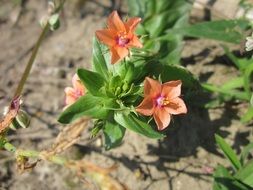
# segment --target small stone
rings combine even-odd
[[[58,77],[62,79],[65,79],[66,77],[66,71],[64,70],[59,70],[58,73]]]

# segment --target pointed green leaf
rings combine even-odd
[[[216,134],[215,133],[215,138],[216,142],[219,146],[227,158],[228,158],[232,165],[235,170],[237,170],[241,168],[242,167],[240,162],[238,158],[237,157],[237,156],[230,146],[227,144],[223,138]]]
[[[101,45],[96,38],[93,38],[93,56],[92,60],[93,70],[97,72],[105,78],[108,78],[108,70],[106,62],[104,55],[104,52],[102,50]]]
[[[104,128],[103,133],[104,131],[105,143],[105,149],[108,150],[112,148],[114,148],[120,145],[124,136],[125,132],[125,128],[120,125],[116,123],[114,123],[107,121]]]
[[[101,95],[102,93],[100,92],[101,86],[102,88],[105,83],[105,81],[103,77],[99,74],[95,72],[90,71],[85,69],[79,69],[78,68],[77,73],[80,79],[84,85],[85,87],[91,94],[96,95]]]
[[[240,161],[243,166],[246,162],[248,156],[253,149],[253,142],[251,143],[250,143],[245,147],[243,149],[240,155]]]
[[[241,121],[244,123],[250,122],[253,118],[253,107],[251,106],[250,106],[245,114],[241,117]]]
[[[220,165],[219,164],[215,171],[213,176],[214,178],[213,186],[213,190],[250,190],[250,186],[249,188],[246,184],[244,184],[234,178],[224,166]]]
[[[127,115],[126,115],[122,113],[115,113],[114,116],[115,121],[122,126],[128,129],[145,136],[151,138],[162,138],[166,136],[154,130],[151,126],[146,123],[141,121],[135,116],[131,113]]]
[[[173,34],[178,34],[192,37],[203,38],[211,39],[221,41],[239,44],[242,40],[243,40],[244,36],[240,30],[239,30],[241,26],[242,29],[250,23],[246,20],[219,20],[217,21],[205,22],[196,24],[189,26],[173,29],[170,30],[166,35],[159,38],[159,39],[164,40]]]
[[[252,63],[248,65],[245,70],[244,75],[244,88],[247,93],[249,101],[251,98],[252,94],[251,90],[252,92],[252,81],[253,67],[253,63],[251,62]]]
[[[189,87],[194,87],[199,86],[199,82],[192,73],[188,71],[188,70],[181,66],[173,65],[164,65],[162,70],[161,77],[163,81],[178,80],[182,80],[184,86]]]
[[[242,168],[236,173],[235,178],[239,180],[245,184],[249,186],[253,189],[253,160],[252,160]]]
[[[251,107],[253,107],[253,92],[251,96],[250,103]]]
[[[222,89],[225,90],[229,90],[238,88],[242,88],[244,83],[243,77],[235,77],[233,78],[221,86]]]
[[[227,169],[224,167],[220,165],[218,165],[213,175],[214,179],[213,186],[213,190],[229,190],[229,186],[228,186],[230,181],[232,177],[229,173]]]
[[[93,118],[100,119],[106,119],[110,113],[110,109],[108,108],[116,108],[117,106],[113,99],[110,99],[101,97],[97,97],[93,96],[90,94],[86,94],[86,95],[79,98],[74,104],[70,106],[65,110],[61,114],[58,120],[61,123],[67,124],[70,123],[76,119],[81,117],[84,116],[89,116]]]
[[[228,96],[232,98],[235,98],[241,100],[247,100],[247,101],[249,100],[248,95],[246,92],[243,92],[239,90],[233,89],[234,90],[230,89],[224,89],[220,87],[210,84],[206,83],[202,83],[201,86],[206,90],[212,92],[216,92],[223,96]]]

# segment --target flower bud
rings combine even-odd
[[[14,130],[16,130],[18,128],[27,128],[29,126],[30,122],[30,117],[25,111],[21,110],[20,109],[17,115],[14,119],[9,127]]]
[[[57,30],[60,26],[59,14],[54,14],[51,16],[50,17],[48,21],[50,26],[50,28],[52,31]]]
[[[121,94],[121,92],[122,92],[120,87],[117,87],[115,91],[115,94],[116,96]]]
[[[124,83],[122,87],[123,91],[124,92],[125,92],[129,89],[129,85],[126,83]]]

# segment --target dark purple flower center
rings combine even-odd
[[[130,39],[126,37],[128,36],[124,33],[126,32],[122,33],[120,33],[117,38],[116,40],[118,45],[122,47],[125,47],[130,41]]]
[[[160,96],[157,97],[155,101],[156,101],[156,106],[160,107],[168,105],[170,102],[166,97],[160,95]]]

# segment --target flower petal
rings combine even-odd
[[[133,35],[131,40],[130,41],[127,45],[129,47],[133,47],[142,48],[143,46],[143,45],[140,41],[138,37],[135,35]]]
[[[129,52],[128,48],[124,47],[119,47],[115,48],[118,54],[121,59],[126,58],[124,57],[128,56]]]
[[[141,18],[139,17],[132,17],[134,18],[130,18],[126,21],[128,22],[125,22],[125,27],[127,31],[128,32],[132,32],[133,33],[136,28],[137,25],[141,22]]]
[[[76,100],[77,99],[75,94],[75,90],[74,89],[70,87],[66,87],[64,91],[65,91],[66,96],[65,97],[65,104],[68,105],[73,104]]]
[[[115,46],[110,49],[112,55],[111,60],[111,64],[114,64],[121,60],[127,56],[128,56],[129,52],[129,50],[125,47],[121,47]]]
[[[148,97],[147,97],[145,98],[144,98],[142,102],[136,107],[136,111],[140,113],[141,114],[148,116],[152,115],[154,111],[154,104],[152,99]]]
[[[109,46],[114,46],[116,44],[116,40],[117,34],[114,30],[110,29],[105,29],[103,30],[99,30],[95,32],[96,35],[99,40],[103,43]]]
[[[169,124],[171,120],[171,115],[163,108],[156,108],[153,115],[158,128],[158,130],[162,130],[168,127]]]
[[[108,24],[108,28],[111,29],[115,30],[119,32],[125,32],[126,30],[124,24],[118,14],[117,11],[114,11],[109,15],[107,23]]]
[[[145,78],[144,87],[144,94],[145,98],[147,96],[151,96],[153,98],[161,93],[161,86],[160,82],[151,78],[147,77]]]
[[[175,80],[177,81],[172,81],[164,83],[162,86],[162,96],[166,96],[168,99],[172,99],[177,97],[180,96],[181,92],[181,87],[182,83],[181,80]]]
[[[75,96],[83,96],[85,93],[85,88],[77,74],[75,74],[72,79],[72,82],[74,89]]]
[[[185,104],[183,100],[181,98],[177,97],[178,98],[175,98],[169,101],[171,102],[166,106],[164,108],[168,113],[176,115],[178,114],[182,114],[187,113],[187,109]]]
[[[120,57],[115,49],[112,47],[111,49],[110,47],[111,57],[111,64],[115,64],[116,63],[120,60]]]

